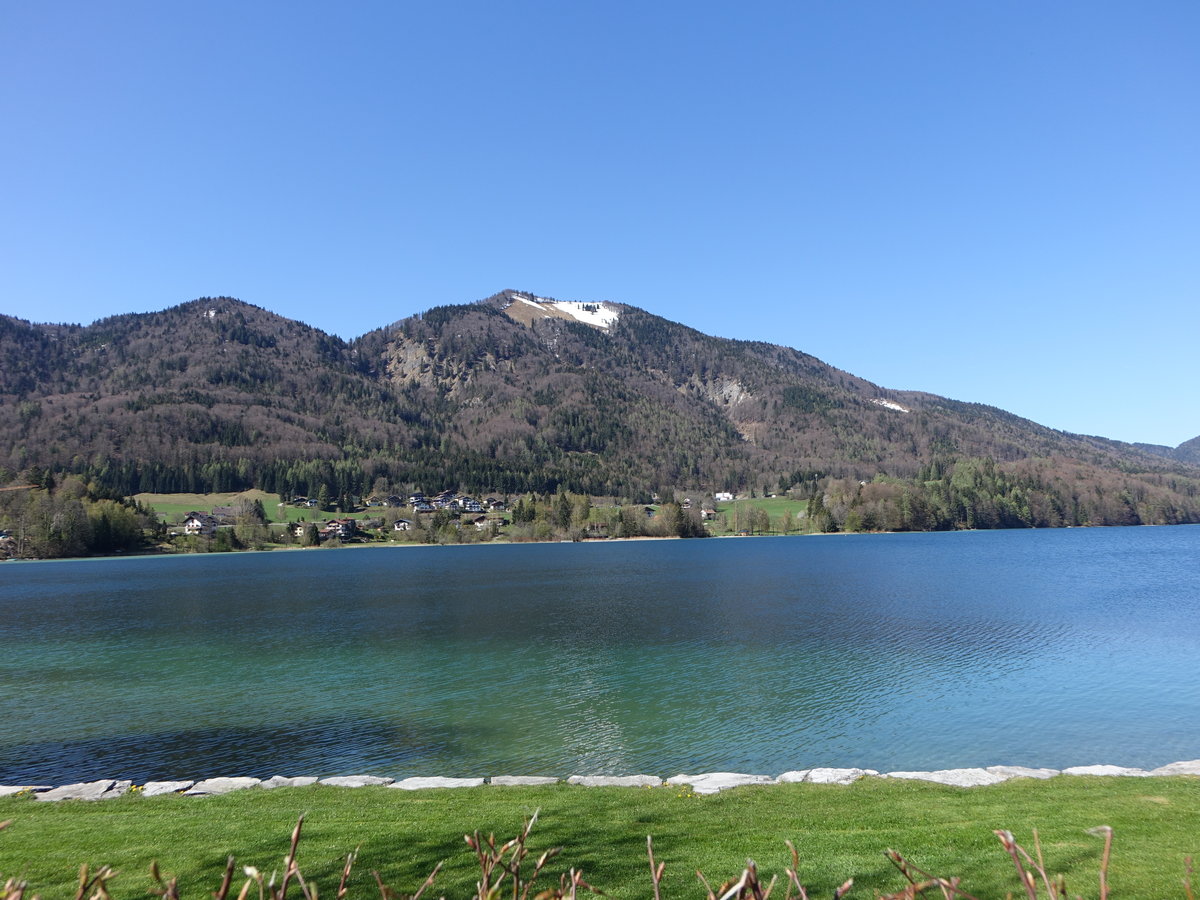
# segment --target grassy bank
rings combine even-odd
[[[1117,897],[1183,897],[1184,857],[1200,850],[1200,778],[1096,778],[1063,776],[1047,782],[1018,780],[984,788],[960,789],[925,783],[867,779],[850,786],[790,785],[742,788],[712,796],[694,796],[686,788],[591,789],[562,785],[539,788],[499,788],[408,792],[383,788],[308,788],[247,791],[209,798],[131,796],[97,803],[39,803],[27,797],[0,798],[0,819],[13,822],[0,836],[0,875],[22,877],[45,898],[74,896],[79,863],[110,864],[121,873],[112,884],[115,898],[146,897],[150,860],[179,877],[183,896],[202,897],[217,887],[227,854],[268,872],[280,866],[291,829],[301,812],[307,816],[298,859],[301,871],[332,897],[345,854],[362,845],[350,896],[378,896],[370,871],[397,890],[411,895],[438,861],[448,861],[431,896],[468,897],[478,874],[461,835],[476,829],[511,838],[534,809],[542,811],[531,841],[535,856],[551,846],[564,848],[543,877],[548,888],[568,866],[581,867],[588,881],[616,899],[652,896],[644,847],[647,833],[653,835],[657,857],[667,865],[662,900],[704,897],[694,871],[699,868],[715,884],[738,873],[751,856],[765,875],[782,874],[789,858],[783,841],[793,840],[800,854],[800,875],[811,896],[829,896],[845,878],[855,877],[854,897],[901,889],[903,880],[882,854],[889,847],[936,875],[964,877],[963,888],[980,897],[1023,893],[992,829],[1009,829],[1032,851],[1031,828],[1039,829],[1049,871],[1065,874],[1069,893],[1095,897],[1102,840],[1085,832],[1092,826],[1111,825],[1116,835],[1109,880]]]

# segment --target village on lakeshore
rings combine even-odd
[[[800,531],[808,505],[785,497],[737,498],[731,491],[675,497],[654,495],[648,504],[621,504],[611,498],[594,498],[578,495],[472,496],[452,489],[429,495],[419,491],[339,497],[294,495],[271,505],[271,496],[259,491],[210,496],[227,501],[206,509],[190,508],[185,512],[174,511],[182,498],[200,502],[209,495],[139,495],[138,501],[158,512],[167,541],[179,550],[266,548],[275,544],[309,547],[388,542],[437,543],[472,543],[484,541],[591,540],[637,537],[694,537],[729,534],[793,533]]]

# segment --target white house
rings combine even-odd
[[[217,522],[215,517],[206,513],[192,512],[183,520],[184,534],[193,535],[210,535],[216,532]]]

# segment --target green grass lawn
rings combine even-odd
[[[141,493],[134,495],[134,499],[146,506],[153,507],[162,519],[168,522],[179,522],[192,511],[209,512],[215,506],[232,506],[240,499],[261,500],[269,522],[323,521],[335,517],[343,517],[342,513],[295,507],[289,505],[279,506],[279,496],[259,490],[205,494],[189,493],[161,494]],[[383,508],[378,507],[347,514],[344,517],[360,518],[383,515]]]
[[[1011,864],[991,831],[1011,829],[1032,854],[1032,828],[1039,829],[1048,870],[1065,874],[1070,895],[1096,896],[1102,840],[1085,832],[1104,823],[1116,830],[1110,878],[1115,897],[1183,897],[1184,857],[1200,850],[1200,778],[1102,778],[1061,776],[1048,782],[1023,780],[965,790],[926,783],[867,779],[850,786],[790,785],[740,788],[713,796],[694,796],[686,789],[593,789],[568,786],[407,791],[383,788],[307,788],[245,791],[220,797],[128,797],[93,803],[39,803],[27,797],[0,798],[0,819],[13,822],[0,836],[0,876],[24,878],[45,898],[73,896],[79,864],[110,864],[121,873],[112,886],[116,898],[146,897],[150,860],[179,877],[183,897],[201,897],[216,889],[227,855],[269,873],[280,865],[291,829],[300,813],[307,817],[298,859],[303,875],[332,897],[345,854],[361,845],[351,896],[378,896],[370,871],[401,893],[412,894],[437,862],[448,861],[430,897],[469,897],[476,879],[475,864],[461,837],[475,828],[505,838],[515,835],[528,815],[541,809],[531,842],[535,855],[552,846],[564,849],[547,871],[546,888],[569,866],[581,867],[588,881],[616,899],[650,897],[645,835],[653,835],[657,858],[666,863],[663,900],[704,897],[694,872],[701,869],[714,885],[739,873],[747,858],[755,858],[763,875],[782,874],[789,858],[783,841],[792,839],[800,853],[800,876],[813,897],[828,897],[845,878],[855,877],[854,897],[901,889],[903,881],[882,854],[889,846],[937,876],[962,876],[964,889],[983,898],[1022,894]]]
[[[744,499],[719,503],[715,507],[718,513],[725,516],[726,530],[722,531],[712,525],[715,534],[736,533],[737,510],[761,509],[766,511],[770,519],[770,533],[778,533],[781,517],[790,516],[793,532],[799,532],[803,526],[803,520],[797,518],[797,514],[807,512],[807,502],[794,500],[786,497],[766,498]]]

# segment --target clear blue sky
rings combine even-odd
[[[224,293],[348,338],[437,304],[469,302],[510,286],[564,299],[624,301],[719,336],[766,340],[796,347],[888,387],[917,389],[999,406],[1059,429],[1173,445],[1200,433],[1200,3],[1183,2],[923,2],[472,2],[436,3],[46,2],[0,6],[0,311],[36,321],[80,322]]]

